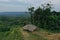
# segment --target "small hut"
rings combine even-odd
[[[31,32],[37,29],[37,26],[30,24],[26,25],[22,28],[25,30],[31,31]]]

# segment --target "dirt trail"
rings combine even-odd
[[[37,34],[43,37],[43,38],[47,38],[47,40],[60,40],[60,33],[50,34],[49,36],[48,32],[38,32],[36,31],[31,33],[36,34]]]
[[[35,34],[40,36],[44,38],[47,38],[47,40],[60,40],[60,33],[50,34],[47,33],[49,32],[41,32],[35,31],[31,33],[34,34]],[[29,40],[29,38],[30,34],[26,31],[24,31],[21,27],[20,29],[21,34],[22,33],[24,40]]]
[[[60,40],[60,34],[57,33],[57,34],[48,35],[47,38],[48,36],[48,40]]]
[[[26,30],[25,32],[21,27],[20,29],[21,34],[22,33],[24,40],[29,40],[29,35]]]

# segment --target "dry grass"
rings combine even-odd
[[[48,40],[60,40],[60,34],[58,33],[56,34],[48,35],[47,38],[48,36]]]
[[[29,35],[26,30],[25,32],[21,27],[20,30],[21,34],[22,33],[24,40],[29,40],[29,37],[28,39]]]
[[[21,34],[22,33],[24,40],[43,40],[47,39],[43,37],[42,34],[36,31],[32,32],[24,31],[21,27],[20,29]]]
[[[60,40],[60,33],[50,33],[44,30],[41,30],[41,28],[38,32],[38,30],[33,32],[24,31],[21,27],[20,30],[23,36],[24,40]]]

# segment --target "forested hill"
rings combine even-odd
[[[0,12],[0,16],[7,16],[12,17],[21,16],[25,17],[28,16],[28,13],[24,12]]]

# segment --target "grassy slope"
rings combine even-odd
[[[36,30],[38,31],[31,32],[25,31],[20,27],[16,27],[18,28],[13,28],[8,32],[0,32],[0,40],[56,40],[60,40],[59,38],[60,36],[60,34],[55,33],[57,34],[53,34],[41,29]]]
[[[0,39],[3,40],[23,40],[22,36],[18,28],[14,28],[10,31],[8,32],[4,32],[2,33],[1,31],[0,36],[1,34]]]

